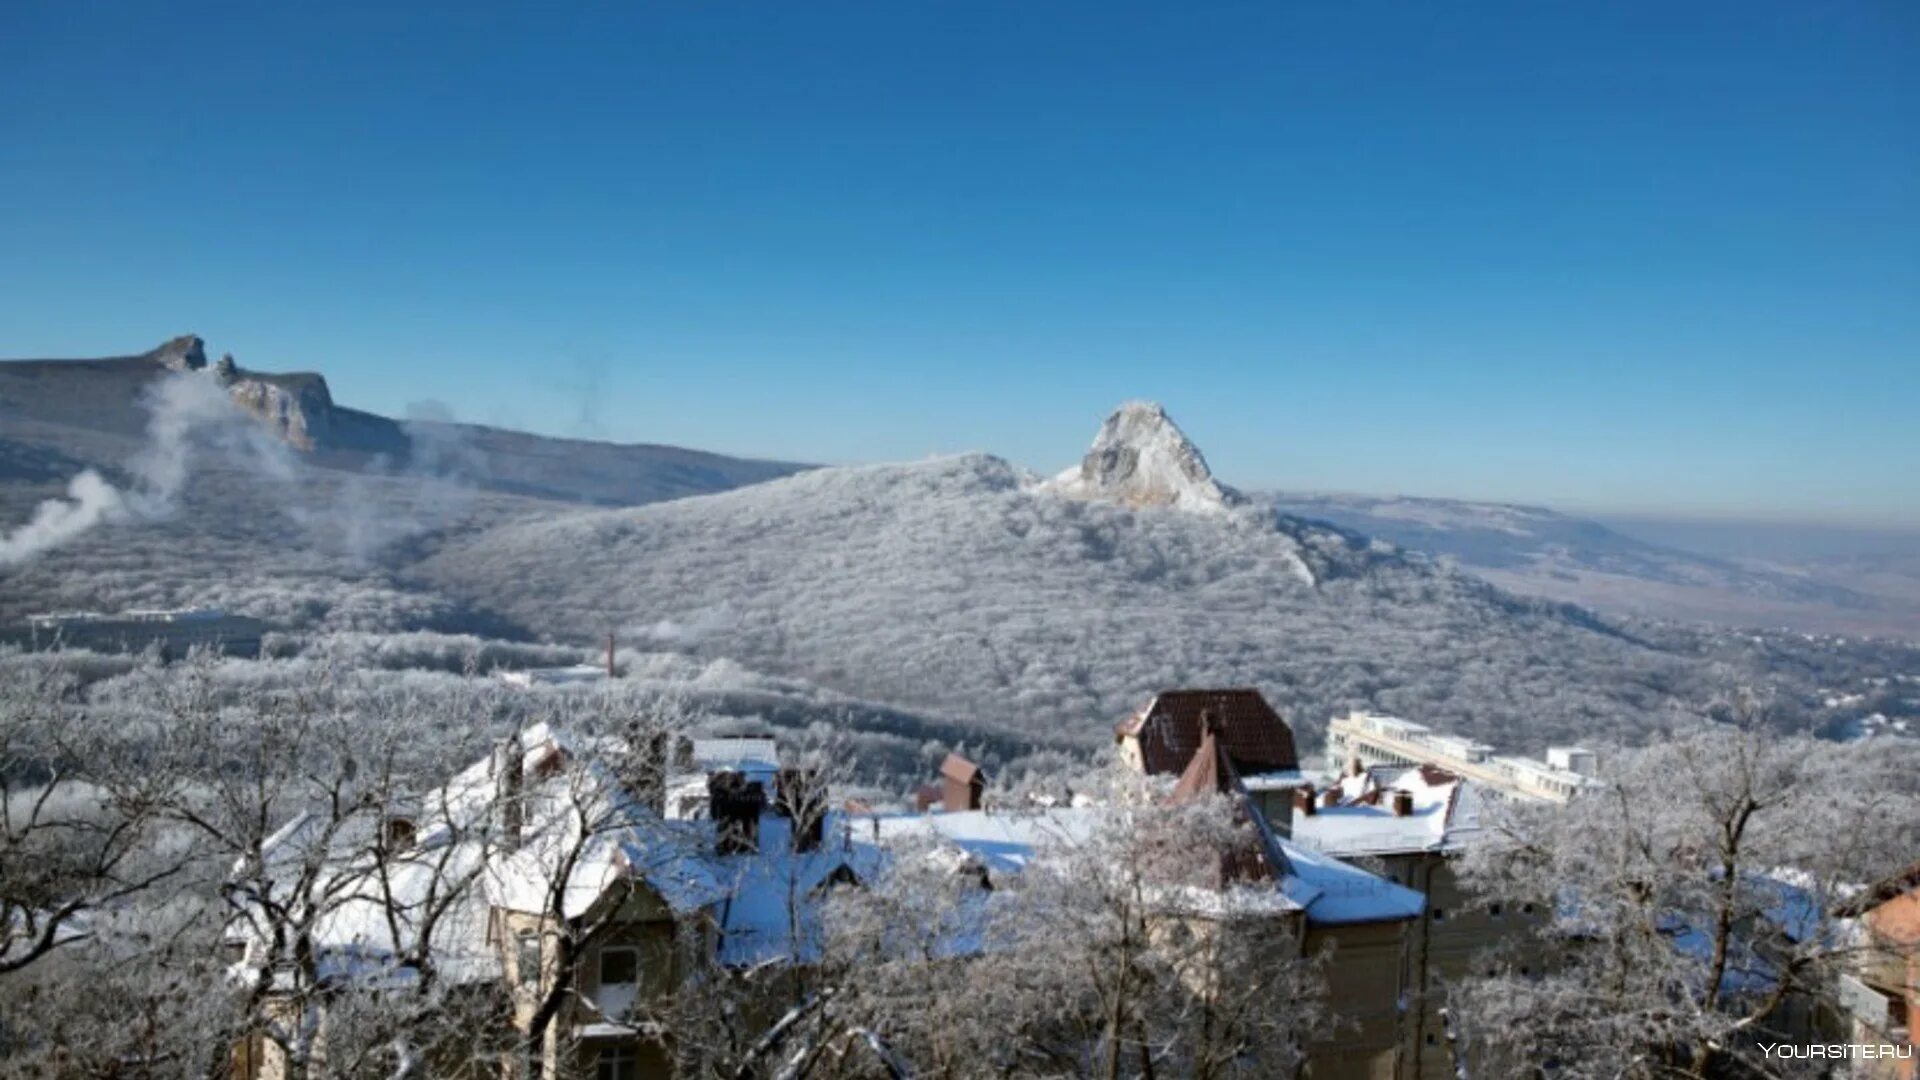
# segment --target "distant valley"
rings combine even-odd
[[[1780,547],[1767,556],[1699,552],[1633,535],[1641,527],[1658,536],[1658,524],[1626,520],[1615,526],[1538,507],[1414,497],[1278,493],[1269,497],[1280,511],[1333,524],[1450,560],[1466,570],[1511,591],[1576,603],[1610,613],[1736,626],[1777,627],[1818,633],[1891,635],[1920,638],[1920,535],[1889,534],[1882,542],[1893,550],[1887,554],[1819,555],[1810,547]],[[1674,528],[1668,530],[1684,538],[1699,534]]]

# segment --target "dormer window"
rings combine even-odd
[[[416,825],[412,819],[402,816],[390,816],[384,826],[385,843],[389,850],[405,850],[413,846],[417,838]]]

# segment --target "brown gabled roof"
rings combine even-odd
[[[1202,714],[1210,713],[1218,720],[1221,746],[1241,773],[1296,769],[1298,758],[1291,730],[1255,688],[1176,690],[1161,692],[1136,714],[1116,725],[1116,736],[1137,736],[1145,771],[1150,774],[1180,774],[1191,763],[1203,736]]]
[[[1251,806],[1236,769],[1219,737],[1220,729],[1216,721],[1203,726],[1199,745],[1167,798],[1169,804],[1179,804],[1226,794],[1233,801],[1236,820],[1251,826],[1251,834],[1243,842],[1221,852],[1213,887],[1221,887],[1231,882],[1278,881],[1291,871],[1286,857],[1263,814]]]

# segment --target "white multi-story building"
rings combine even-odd
[[[1435,731],[1428,726],[1405,719],[1357,710],[1331,721],[1327,737],[1328,770],[1343,774],[1356,759],[1362,766],[1433,764],[1483,785],[1487,790],[1509,798],[1566,803],[1591,782],[1597,759],[1592,751],[1578,747],[1549,748],[1546,761],[1497,753],[1491,745]]]

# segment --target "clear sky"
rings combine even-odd
[[[130,353],[190,330],[252,367],[323,370],[340,401],[395,414],[430,398],[470,421],[837,463],[982,448],[1049,472],[1076,460],[1108,408],[1129,397],[1162,400],[1232,484],[1531,500],[1574,508],[1920,522],[1920,3],[1879,2],[1391,4],[954,2],[617,4],[597,13],[485,3],[113,4],[15,0],[0,4],[0,356]]]

